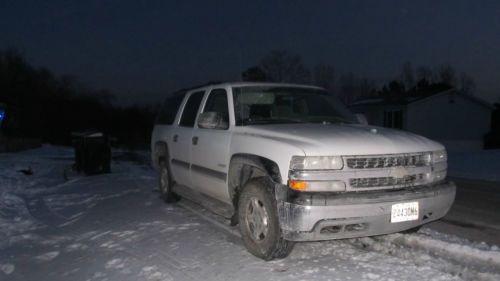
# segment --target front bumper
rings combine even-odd
[[[456,188],[454,182],[445,182],[436,185],[415,187],[410,189],[377,191],[358,193],[353,192],[340,194],[327,193],[319,194],[299,194],[291,195],[286,186],[278,185],[276,191],[277,203],[280,225],[285,239],[295,241],[312,241],[359,237],[386,234],[407,230],[441,218],[448,212],[455,198]],[[392,205],[397,203],[412,202],[419,201],[419,220],[394,223],[390,222]]]

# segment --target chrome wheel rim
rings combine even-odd
[[[264,240],[267,236],[269,229],[269,218],[268,213],[262,201],[257,198],[253,197],[248,201],[246,209],[246,221],[247,227],[252,237],[256,241],[260,241]]]

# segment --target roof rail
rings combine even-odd
[[[186,88],[180,89],[174,92],[174,94],[180,93],[181,92],[185,92],[194,89],[203,87],[212,85],[219,84],[223,83],[223,81],[216,80],[212,80],[212,81],[205,82],[205,83],[190,87]]]

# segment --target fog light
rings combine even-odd
[[[447,175],[447,170],[440,170],[442,171],[437,171],[425,174],[425,181],[428,183],[436,182],[441,181],[445,179]]]
[[[447,171],[445,169],[444,171],[434,172],[434,181],[440,181],[445,179],[447,175]]]

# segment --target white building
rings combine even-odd
[[[369,123],[373,125],[406,130],[422,135],[440,142],[446,146],[448,150],[458,151],[482,149],[484,136],[490,129],[491,116],[493,109],[492,105],[476,97],[462,93],[454,89],[425,97],[408,97],[392,101],[380,98],[360,100],[351,105],[353,112],[365,114]]]

